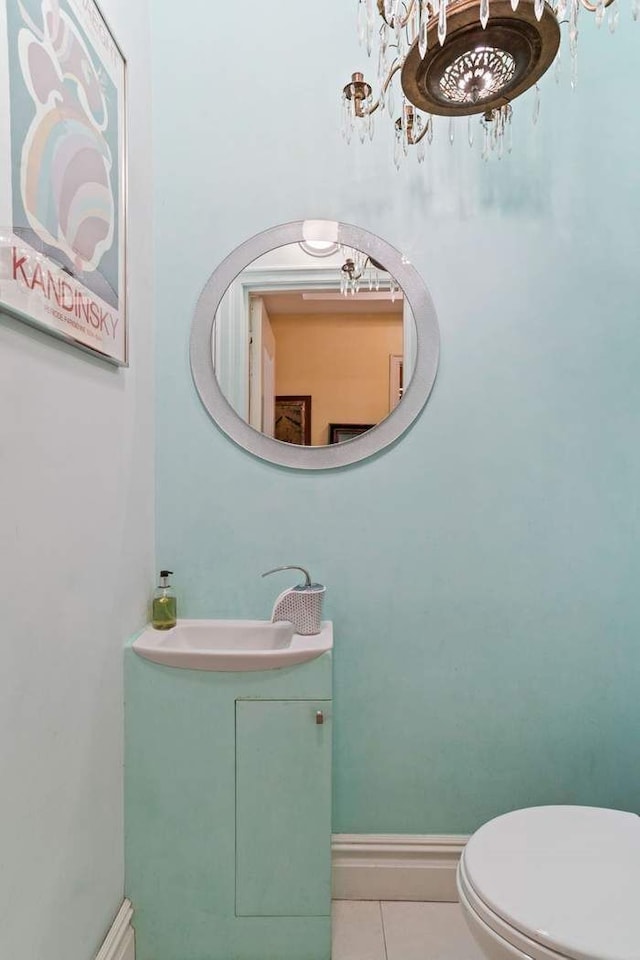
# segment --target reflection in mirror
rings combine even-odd
[[[306,241],[277,247],[252,262],[229,286],[216,311],[212,342],[214,370],[220,390],[236,413],[251,427],[266,436],[297,445],[324,446],[352,439],[386,419],[400,402],[413,373],[416,349],[416,330],[413,315],[395,279],[376,260],[356,249],[335,243]]]

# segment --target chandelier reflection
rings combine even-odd
[[[472,146],[476,128],[472,117],[479,115],[483,157],[511,150],[512,101],[535,86],[533,117],[535,123],[540,109],[538,82],[558,57],[561,23],[567,23],[572,87],[577,80],[578,15],[586,9],[601,26],[608,10],[609,30],[615,31],[619,16],[617,0],[432,0],[358,0],[358,38],[371,57],[377,45],[377,97],[363,73],[355,72],[343,90],[343,135],[349,143],[355,134],[363,142],[374,137],[374,115],[388,113],[395,134],[394,159],[397,168],[413,146],[419,162],[424,161],[425,145],[433,140],[433,116],[449,116],[449,140],[455,140],[455,117],[467,117],[467,137]],[[640,17],[640,0],[632,0],[632,19]]]
[[[340,248],[345,260],[341,268],[340,292],[345,296],[355,295],[361,291],[378,292],[382,290],[388,292],[390,301],[394,302],[400,291],[399,286],[395,280],[377,260],[357,250],[344,246]]]

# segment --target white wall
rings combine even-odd
[[[146,618],[146,601],[153,582],[152,265],[150,170],[150,93],[148,3],[144,0],[101,0],[101,7],[129,61],[129,303],[132,367],[122,371],[0,315],[0,785],[0,957],[10,960],[91,960],[121,903],[123,888],[122,733],[121,644]]]

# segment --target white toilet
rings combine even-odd
[[[463,912],[472,935],[489,960],[640,960],[640,817],[632,813],[582,806],[544,806],[514,811],[488,822],[471,837],[463,852],[458,869],[458,891]]]

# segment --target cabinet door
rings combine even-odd
[[[330,701],[239,701],[236,706],[236,915],[241,916],[327,916],[330,912],[331,882],[331,744]],[[319,713],[324,723],[317,723]]]

